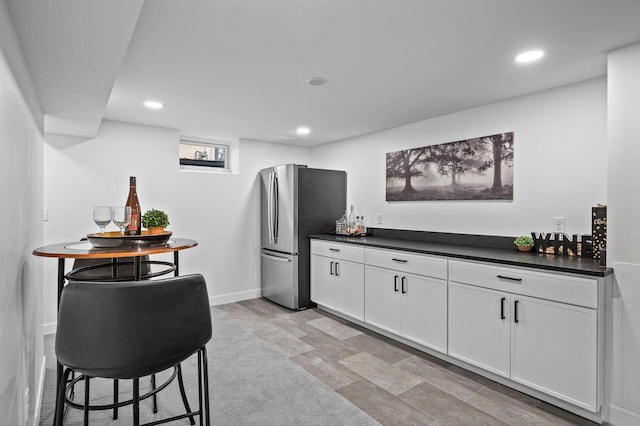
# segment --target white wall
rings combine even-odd
[[[180,171],[178,163],[179,133],[173,130],[104,121],[95,139],[83,142],[66,140],[49,141],[45,145],[45,207],[49,208],[49,220],[45,226],[45,242],[50,243],[77,240],[88,233],[97,232],[99,228],[92,222],[92,206],[100,204],[113,205],[126,203],[129,175],[137,177],[139,199],[143,211],[152,208],[163,209],[169,214],[171,224],[168,228],[175,236],[196,239],[200,245],[180,253],[180,273],[201,272],[207,281],[210,296],[215,304],[260,297],[259,268],[259,193],[256,179],[258,170],[272,165],[291,162],[303,164],[308,163],[308,149],[279,144],[240,140],[239,174],[204,173]],[[45,265],[49,279],[45,291],[45,323],[49,332],[55,331],[55,279],[56,263],[52,260]],[[108,229],[117,230],[112,223]]]
[[[311,149],[312,166],[345,169],[348,173],[348,203],[356,205],[356,211],[364,214],[369,226],[432,231],[513,236],[527,234],[532,231],[550,231],[553,216],[566,216],[566,233],[590,233],[590,207],[606,200],[606,83],[603,78],[469,110]],[[385,202],[385,154],[389,152],[504,132],[514,131],[515,153],[514,202]],[[383,225],[375,225],[377,212],[384,215]]]
[[[36,123],[11,69],[27,69],[18,63],[10,67],[4,54],[6,47],[4,43],[0,52],[0,223],[3,229],[0,241],[0,425],[16,425],[33,424],[39,404],[40,390],[44,373],[42,327],[42,261],[31,254],[32,250],[42,245],[42,191],[43,141]],[[5,42],[10,41],[13,36],[4,1],[0,5],[0,37]],[[12,60],[20,60],[19,49],[14,44]]]
[[[637,242],[640,238],[639,218],[640,214],[640,150],[640,43],[610,53],[608,60],[608,230],[607,262],[615,268],[611,318],[612,344],[611,358],[612,380],[612,400],[610,418],[612,423],[620,426],[640,424],[640,250]]]

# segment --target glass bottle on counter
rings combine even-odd
[[[350,213],[348,217],[348,227],[351,228],[355,227],[356,222],[356,218],[354,212],[354,205],[350,206]]]
[[[137,194],[136,183],[136,177],[132,176],[130,178],[130,186],[129,193],[127,199],[126,206],[131,207],[131,218],[129,223],[124,232],[128,235],[141,235],[141,225],[140,221],[141,217],[141,211]]]

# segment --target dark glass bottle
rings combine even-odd
[[[131,207],[131,219],[129,224],[126,228],[126,235],[141,235],[141,225],[140,221],[141,217],[141,211],[137,194],[136,185],[136,177],[131,176],[130,179],[130,187],[126,205]]]

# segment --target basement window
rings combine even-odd
[[[208,141],[203,139],[187,138],[181,137],[179,148],[179,163],[182,169],[186,166],[190,168],[192,167],[215,168],[215,169],[229,171],[229,145],[220,142],[212,141]]]

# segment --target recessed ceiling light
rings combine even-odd
[[[314,76],[316,77],[312,77],[307,80],[307,83],[312,86],[321,86],[327,83],[327,79],[323,78],[324,77]]]
[[[161,102],[148,100],[144,102],[145,107],[149,108],[150,109],[161,109],[165,106]]]
[[[301,126],[296,129],[296,133],[299,135],[306,135],[310,134],[310,129],[307,127],[305,127]]]
[[[540,59],[544,56],[544,52],[541,50],[530,50],[532,51],[528,51],[518,54],[514,59],[515,61],[519,63],[526,63],[535,61]]]

